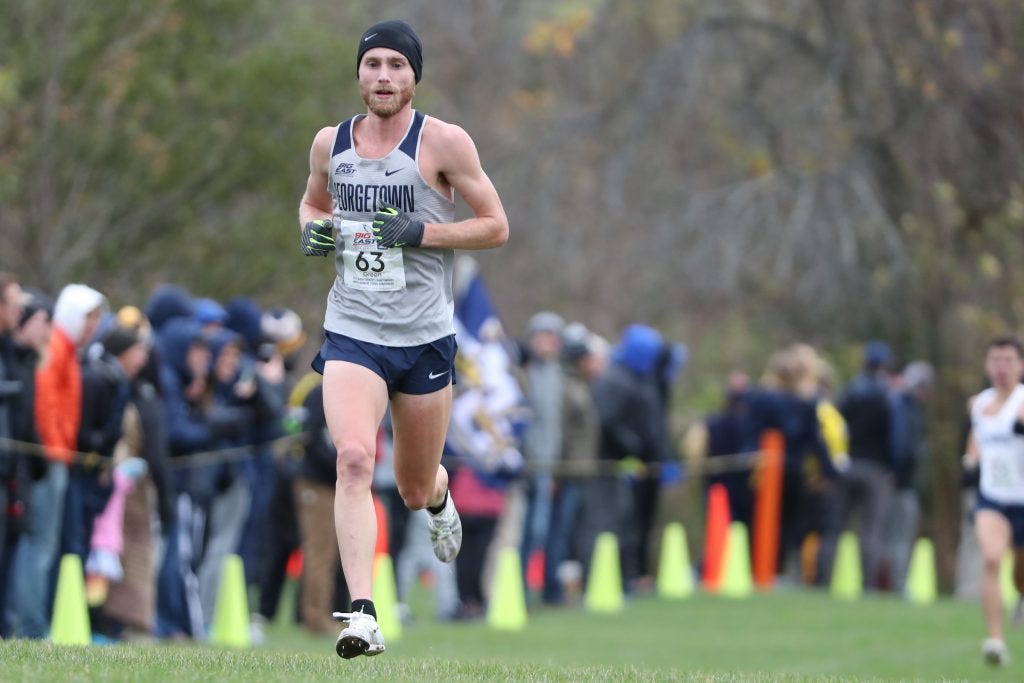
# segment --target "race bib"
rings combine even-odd
[[[406,287],[406,281],[402,248],[397,247],[387,248],[379,247],[373,234],[370,222],[342,220],[338,226],[338,234],[344,246],[342,256],[344,265],[343,276],[345,285],[354,289],[369,291],[392,291],[401,290]]]

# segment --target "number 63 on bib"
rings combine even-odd
[[[344,245],[342,255],[344,266],[344,281],[347,286],[357,290],[372,291],[395,291],[405,289],[406,281],[402,248],[382,248],[378,246],[369,222],[342,220],[337,228]]]

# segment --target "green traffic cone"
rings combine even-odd
[[[527,625],[527,613],[520,559],[517,550],[513,548],[504,548],[499,555],[487,609],[486,620],[489,627],[497,630],[520,631]]]
[[[1000,585],[1002,597],[1004,605],[1008,608],[1014,607],[1021,596],[1013,581],[1014,554],[1012,550],[1006,553],[1003,558],[1000,565]]]
[[[616,536],[610,532],[602,532],[597,538],[590,568],[584,601],[585,608],[590,612],[605,613],[619,613],[623,608],[624,602],[618,544]]]
[[[249,627],[250,616],[249,612],[243,561],[236,553],[226,557],[221,572],[219,588],[216,601],[211,632],[211,643],[228,647],[247,648],[251,646]]]
[[[934,603],[937,597],[937,586],[934,547],[930,539],[924,538],[919,538],[914,545],[908,571],[905,589],[906,597],[911,603],[925,605]]]
[[[668,599],[683,599],[692,595],[694,591],[694,583],[693,572],[689,557],[685,528],[681,523],[677,522],[668,523],[663,532],[657,579],[657,593],[660,597]]]
[[[402,625],[398,607],[396,583],[391,556],[386,552],[377,552],[374,562],[373,585],[372,592],[374,607],[377,614],[377,622],[382,634],[386,640],[391,641],[400,639],[402,635]]]
[[[754,590],[749,550],[749,544],[746,526],[741,522],[734,522],[730,524],[726,550],[725,565],[720,591],[721,594],[728,597],[741,598],[750,596]]]
[[[51,639],[54,644],[63,645],[87,645],[91,643],[91,630],[85,593],[84,575],[80,557],[74,554],[66,554],[61,558],[51,626]]]
[[[833,597],[846,600],[856,600],[861,597],[863,590],[863,583],[860,559],[859,541],[855,533],[851,531],[845,531],[840,536],[838,543],[830,587],[830,592]]]

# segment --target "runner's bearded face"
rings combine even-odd
[[[987,352],[985,366],[988,377],[993,386],[1002,389],[1012,389],[1020,380],[1024,367],[1024,362],[1012,346],[998,346],[992,348]]]
[[[396,114],[412,101],[415,91],[415,74],[404,55],[388,48],[374,48],[364,53],[359,70],[359,83],[362,99],[372,113],[383,118],[387,118]]]

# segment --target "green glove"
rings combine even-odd
[[[424,232],[424,223],[412,219],[406,214],[395,207],[383,203],[375,214],[372,227],[378,246],[383,248],[400,247],[419,247],[422,241]]]
[[[308,256],[320,256],[325,257],[335,250],[335,241],[333,237],[333,226],[331,221],[326,218],[307,222],[303,227],[301,238],[301,245],[303,253]]]

